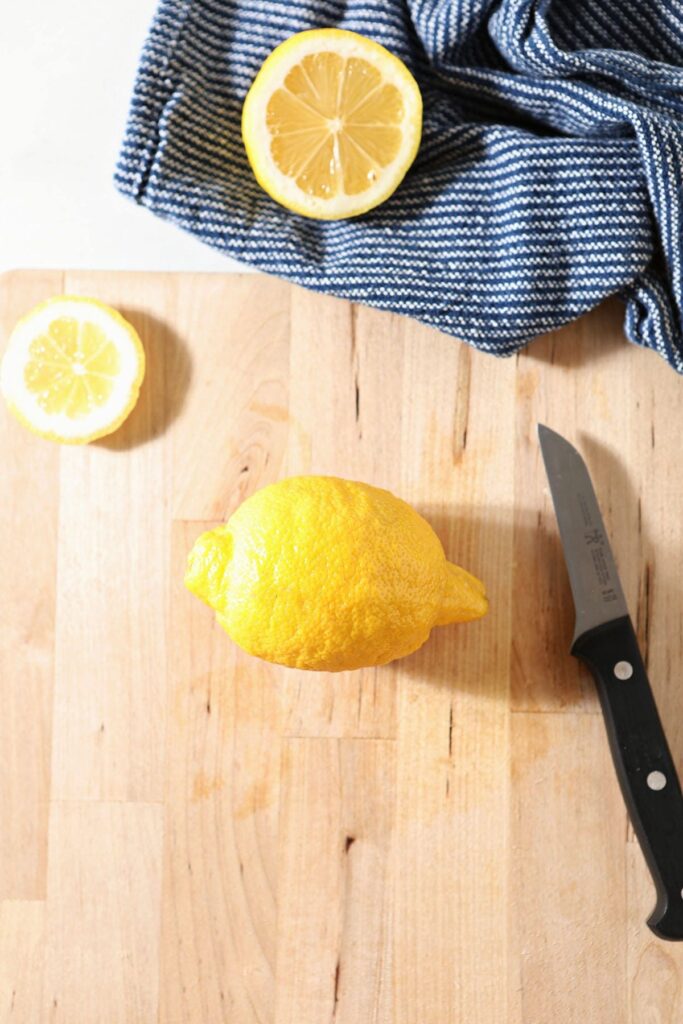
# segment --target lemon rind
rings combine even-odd
[[[291,211],[310,218],[322,220],[336,220],[360,215],[381,204],[397,189],[414,160],[420,144],[422,123],[422,100],[419,88],[413,76],[401,60],[380,44],[356,33],[340,29],[319,29],[301,32],[280,44],[267,58],[251,86],[244,103],[242,114],[242,135],[248,159],[259,185],[278,203]],[[374,61],[384,80],[398,87],[404,102],[405,110],[402,128],[404,140],[395,159],[383,169],[376,186],[354,196],[341,193],[333,199],[308,196],[278,168],[271,156],[270,139],[265,116],[266,106],[274,91],[283,85],[286,74],[307,55],[321,52],[323,42],[328,42],[333,51],[344,57],[357,56]]]
[[[116,310],[99,300],[81,296],[65,295],[51,298],[39,304],[17,322],[10,336],[0,370],[0,389],[13,416],[26,427],[40,437],[65,444],[85,444],[111,434],[124,422],[136,404],[145,372],[145,353],[139,336],[131,324]],[[62,413],[51,415],[41,408],[36,399],[25,386],[23,377],[30,344],[53,320],[63,316],[83,320],[87,310],[88,320],[97,324],[117,346],[124,364],[122,373],[118,375],[111,397],[87,417],[71,418]]]

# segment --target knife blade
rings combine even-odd
[[[612,756],[626,807],[655,885],[656,904],[647,924],[660,939],[683,940],[683,795],[638,645],[591,479],[582,456],[569,442],[546,426],[539,424],[538,434],[570,580],[576,617],[571,653],[589,666],[596,683]]]

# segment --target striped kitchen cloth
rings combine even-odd
[[[116,176],[120,191],[230,256],[311,288],[414,317],[494,354],[510,355],[539,333],[560,326],[615,292],[625,299],[625,331],[630,340],[658,351],[678,372],[683,372],[683,0],[161,0],[144,48]],[[241,107],[249,85],[266,56],[282,40],[301,29],[340,26],[376,39],[404,60],[418,80],[424,99],[424,134],[417,160],[396,193],[382,206],[355,220],[319,223],[284,211],[259,188],[247,162],[240,135]]]

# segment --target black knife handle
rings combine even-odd
[[[613,759],[623,795],[629,814],[656,888],[657,904],[647,923],[654,933],[662,939],[683,940],[683,798],[679,781],[662,726],[630,618],[626,616],[587,632],[576,639],[572,647],[572,654],[584,661],[592,671],[597,685]]]

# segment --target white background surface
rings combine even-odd
[[[2,23],[0,34],[0,271],[17,268],[68,268],[174,270],[234,270],[243,268],[119,195],[111,180],[123,132],[138,59],[157,0],[0,0]]]

